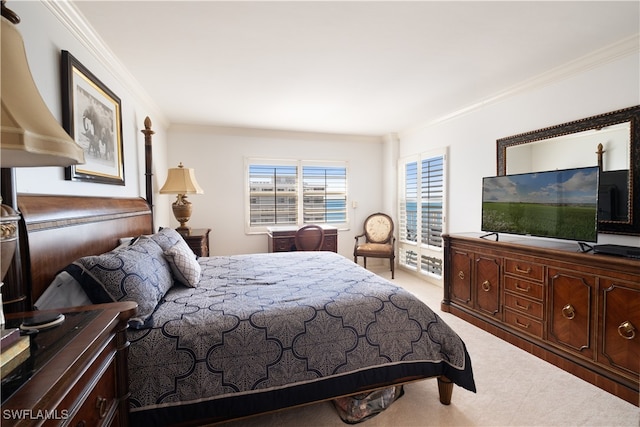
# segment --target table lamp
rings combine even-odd
[[[169,169],[167,179],[160,191],[161,194],[177,194],[177,199],[172,205],[173,212],[176,219],[181,225],[176,230],[181,233],[188,234],[191,228],[186,225],[192,215],[192,204],[186,199],[188,194],[204,194],[203,190],[198,184],[195,178],[194,168],[185,168],[181,162],[177,168],[173,168]]]
[[[1,2],[1,71],[0,164],[1,168],[56,166],[68,166],[84,163],[84,150],[64,130],[52,114],[43,100],[33,79],[28,63],[23,39],[15,26],[21,20],[16,14],[5,6],[5,0]],[[1,277],[3,281],[15,254],[17,245],[19,213],[12,207],[3,204],[1,208],[0,223]],[[14,187],[12,180],[4,188]]]

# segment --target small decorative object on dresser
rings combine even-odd
[[[182,236],[188,245],[198,257],[209,257],[209,234],[211,229],[207,228],[199,229],[190,229],[187,231],[182,230],[178,228],[177,230]]]

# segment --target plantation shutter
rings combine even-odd
[[[249,170],[250,225],[276,224],[297,224],[297,170],[296,166],[250,165]]]
[[[421,181],[421,242],[429,246],[442,247],[442,240],[441,236],[443,229],[442,225],[443,213],[444,179],[444,160],[443,155],[422,160]]]
[[[446,172],[446,148],[401,159],[398,165],[398,206],[399,228],[398,256],[400,265],[427,275],[436,280],[441,281],[443,268],[442,240],[441,236],[445,228]]]
[[[303,223],[342,223],[346,222],[347,212],[347,193],[346,168],[340,167],[303,166],[302,181],[303,179]]]
[[[405,164],[403,180],[404,185],[401,194],[400,211],[399,220],[400,224],[399,235],[401,240],[413,242],[417,242],[417,206],[418,184],[418,162],[411,162]]]

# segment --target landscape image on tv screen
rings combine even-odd
[[[598,190],[599,168],[595,167],[581,168],[490,177],[483,178],[482,215],[482,231],[526,235],[589,242],[597,242],[598,200]]]

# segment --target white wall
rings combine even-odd
[[[551,84],[541,85],[494,102],[489,103],[444,121],[400,132],[400,157],[406,156],[442,146],[449,146],[449,192],[448,221],[450,233],[473,231],[480,231],[481,221],[481,187],[482,177],[496,175],[496,140],[505,137],[568,122],[603,113],[640,104],[640,53],[635,53],[581,72]],[[598,243],[610,242],[640,246],[640,237],[599,234]],[[587,150],[594,151],[590,145]]]
[[[60,50],[67,50],[121,98],[125,170],[125,186],[65,181],[63,168],[18,169],[16,173],[17,191],[27,193],[95,195],[135,197],[144,195],[144,139],[140,132],[146,115],[151,116],[154,131],[154,186],[157,192],[166,177],[166,170],[181,161],[195,169],[206,194],[191,197],[196,211],[189,225],[212,228],[212,253],[260,252],[266,248],[266,236],[244,235],[243,160],[245,156],[346,160],[350,162],[349,202],[358,201],[358,208],[350,211],[353,226],[349,232],[340,232],[339,251],[350,257],[354,234],[358,233],[364,218],[373,211],[395,209],[395,182],[390,182],[395,172],[395,155],[405,156],[449,145],[449,232],[480,230],[481,177],[496,174],[495,140],[500,138],[640,104],[640,55],[636,52],[574,74],[564,76],[556,83],[529,87],[523,92],[491,102],[445,121],[400,131],[398,144],[395,134],[373,141],[367,138],[251,130],[170,128],[151,100],[140,95],[140,85],[124,74],[95,43],[90,34],[76,35],[79,31],[67,17],[62,18],[57,8],[65,11],[65,2],[12,1],[9,6],[23,19],[18,28],[23,36],[34,80],[53,115],[61,122]],[[156,225],[177,225],[170,210],[172,198],[155,194]],[[600,235],[599,241],[640,245],[639,237]]]
[[[17,27],[23,37],[29,63],[34,80],[45,102],[56,119],[62,124],[62,107],[60,62],[61,50],[68,51],[121,99],[124,171],[125,185],[121,186],[73,181],[65,181],[63,167],[32,168],[16,169],[16,188],[19,193],[91,195],[121,197],[130,197],[145,196],[144,181],[144,135],[139,131],[144,128],[143,122],[146,116],[151,116],[155,132],[154,143],[155,170],[166,171],[166,149],[165,124],[163,118],[155,111],[155,107],[132,90],[125,77],[121,75],[102,57],[95,54],[95,48],[88,43],[85,38],[79,40],[72,31],[69,22],[63,23],[51,8],[41,2],[32,1],[24,2],[14,1],[7,5],[21,17],[22,21]],[[170,214],[170,209],[163,206],[156,214],[156,222],[165,221]]]
[[[174,126],[169,129],[168,140],[168,157],[171,167],[176,167],[180,161],[187,167],[194,168],[198,182],[205,194],[189,196],[194,211],[188,225],[194,228],[211,228],[210,241],[210,251],[212,255],[267,252],[267,238],[265,234],[247,235],[244,228],[245,216],[244,161],[246,157],[276,159],[311,160],[339,160],[348,162],[348,203],[351,228],[338,233],[338,252],[345,256],[352,257],[354,236],[360,233],[364,218],[371,213],[381,210],[383,201],[383,175],[380,170],[383,160],[383,143],[381,138],[278,131],[227,128]],[[157,203],[170,204],[175,197],[162,196],[166,201]],[[173,217],[170,226],[175,228],[178,224]],[[358,207],[354,210],[351,203],[355,201]]]

